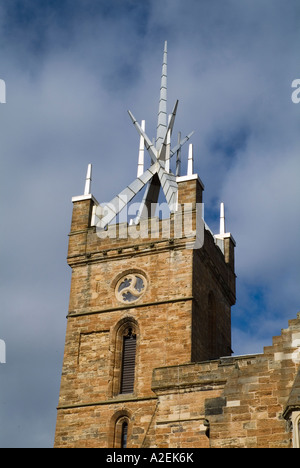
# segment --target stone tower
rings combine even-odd
[[[226,233],[223,203],[221,207],[220,233],[214,236],[202,218],[203,184],[193,169],[193,146],[189,146],[187,175],[181,175],[181,148],[189,139],[191,134],[181,140],[180,134],[176,146],[172,147],[171,140],[178,101],[168,119],[167,114],[167,44],[165,44],[162,73],[156,141],[152,142],[146,134],[144,121],[140,126],[130,111],[130,117],[140,136],[137,179],[108,204],[99,204],[91,192],[91,165],[88,169],[84,195],[73,198],[73,213],[69,240],[68,263],[72,269],[72,279],[55,441],[55,447],[140,447],[151,446],[150,427],[158,407],[158,398],[153,385],[153,375],[163,368],[194,363],[231,355],[231,307],[235,302],[234,241],[230,233]],[[145,193],[138,211],[128,223],[115,222],[120,211],[128,209],[130,201],[144,187]],[[164,193],[169,215],[163,220],[156,216],[160,189]],[[153,162],[148,169],[144,169],[144,152],[146,148]],[[176,170],[172,173],[170,161],[173,156],[176,161]]]

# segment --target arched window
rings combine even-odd
[[[291,421],[293,440],[293,448],[300,448],[300,411],[293,411],[291,415]]]
[[[113,440],[110,446],[114,448],[127,448],[130,436],[130,428],[131,414],[127,410],[123,410],[116,413],[113,417],[111,422],[112,426],[111,425],[111,430],[113,434]]]
[[[124,421],[122,425],[121,434],[121,448],[127,448],[127,444],[128,430],[128,422],[126,421]]]
[[[296,447],[299,448],[300,448],[300,415],[299,415],[296,421]]]
[[[128,394],[133,393],[134,389],[135,373],[136,345],[136,335],[133,328],[129,327],[123,336],[123,341],[122,364],[121,379],[121,383],[120,394]]]
[[[117,323],[112,331],[111,338],[111,386],[110,384],[111,397],[116,397],[121,394],[130,394],[134,393],[136,388],[139,341],[139,328],[136,320],[132,317],[127,316]]]

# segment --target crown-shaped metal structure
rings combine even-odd
[[[98,219],[97,228],[104,229],[148,183],[137,218],[134,223],[138,223],[140,219],[147,218],[153,215],[153,209],[157,205],[160,189],[162,188],[171,213],[177,211],[178,187],[175,177],[180,175],[180,165],[181,159],[180,152],[182,147],[190,138],[194,131],[181,140],[181,134],[179,134],[177,145],[171,148],[171,140],[178,104],[177,100],[171,114],[168,119],[167,112],[167,42],[165,42],[164,49],[160,93],[158,116],[157,131],[155,142],[150,139],[145,131],[145,120],[140,125],[132,113],[128,111],[130,117],[134,125],[140,136],[140,142],[137,178],[111,201],[104,205],[98,205],[95,214]],[[152,164],[148,169],[144,170],[144,148],[146,148],[151,158]],[[176,174],[170,172],[170,160],[175,154],[177,155]]]

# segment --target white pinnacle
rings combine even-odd
[[[91,194],[91,190],[92,172],[92,164],[89,164],[87,170],[86,180],[85,184],[84,195],[87,195]]]
[[[140,139],[139,153],[138,164],[137,177],[138,177],[142,175],[144,171],[144,153],[145,141],[143,136],[141,134]],[[143,120],[141,124],[141,127],[144,132],[145,130],[145,121]]]
[[[194,165],[193,148],[193,144],[191,144],[189,145],[188,160],[187,175],[189,176],[193,175],[194,171]]]
[[[226,230],[225,229],[225,210],[224,203],[221,203],[220,206],[220,234],[225,234]]]

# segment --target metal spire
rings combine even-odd
[[[171,138],[175,120],[178,104],[177,100],[169,119],[167,115],[167,40],[164,45],[163,61],[160,92],[156,141],[150,139],[145,131],[144,120],[140,126],[132,113],[128,111],[130,117],[134,125],[140,136],[139,157],[137,179],[128,186],[109,203],[102,206],[100,204],[96,209],[96,215],[99,219],[97,226],[100,230],[105,228],[131,200],[134,196],[148,184],[138,215],[134,222],[138,223],[140,219],[154,215],[154,210],[158,200],[160,188],[162,189],[171,212],[175,212],[177,208],[178,187],[176,177],[180,172],[180,151],[182,146],[189,140],[193,133],[191,133],[181,140],[181,134],[175,147],[171,148]],[[149,169],[144,170],[144,146],[150,155],[152,164]],[[173,174],[170,170],[170,158],[177,154],[177,174]],[[190,150],[189,167],[189,172],[193,173],[193,161],[192,150]]]
[[[177,152],[176,163],[176,176],[181,176],[181,147],[180,147]],[[179,132],[178,135],[178,145],[180,145],[181,137],[181,132]]]
[[[167,126],[167,41],[165,41],[164,48],[163,60],[161,81],[160,94],[159,106],[158,115],[157,133],[156,140],[156,147],[158,151],[159,151],[164,140],[166,132]]]

